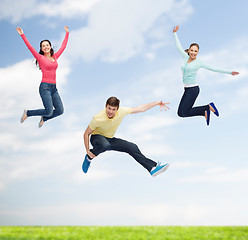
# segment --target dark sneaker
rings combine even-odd
[[[219,116],[219,113],[214,103],[212,102],[211,101],[210,105],[214,110],[214,114],[217,116]]]

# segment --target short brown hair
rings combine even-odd
[[[111,97],[107,99],[106,104],[106,108],[108,104],[109,106],[110,104],[110,106],[119,108],[120,100],[118,98],[114,97]]]

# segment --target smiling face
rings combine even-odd
[[[199,52],[199,48],[198,45],[192,44],[189,49],[188,52],[189,56],[191,60],[195,60]]]
[[[114,118],[115,115],[118,109],[118,107],[117,106],[113,106],[107,105],[106,108],[106,113],[108,118],[110,119]]]
[[[44,54],[50,54],[51,48],[51,46],[49,42],[47,41],[43,41],[41,44],[41,50],[42,50]]]

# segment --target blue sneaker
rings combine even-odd
[[[88,170],[91,162],[88,157],[86,153],[86,155],[84,161],[82,165],[82,169],[84,173],[87,173]]]
[[[150,172],[151,176],[152,176],[154,177],[163,172],[169,167],[169,164],[160,165],[162,164],[159,162],[158,162],[157,166],[153,168]]]
[[[207,119],[206,120],[208,126],[210,122],[210,110],[207,110]]]
[[[219,116],[219,113],[216,107],[212,101],[209,105],[215,110],[214,114],[217,116]]]

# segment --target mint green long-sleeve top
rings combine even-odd
[[[185,87],[197,86],[196,76],[197,72],[200,68],[204,68],[209,70],[211,71],[229,74],[233,73],[230,71],[216,68],[208,65],[203,62],[200,60],[198,58],[193,61],[189,63],[188,64],[189,56],[183,49],[176,33],[176,32],[173,33],[175,40],[177,49],[183,58],[184,61],[181,67],[183,76],[183,82]]]

